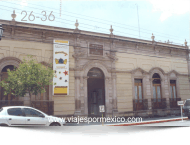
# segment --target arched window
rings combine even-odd
[[[153,78],[153,83],[152,81],[153,85],[153,95],[154,103],[155,101],[158,102],[156,101],[161,102],[161,97],[162,99],[161,92],[161,82],[160,75],[156,73],[155,73],[152,78]]]
[[[91,69],[90,69],[87,76],[89,76],[89,78],[104,78],[104,75],[102,71],[98,68],[93,68]]]
[[[5,66],[2,70],[2,72],[7,72],[8,69],[10,69],[10,71],[14,70],[14,66],[12,65],[9,65]]]

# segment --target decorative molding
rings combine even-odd
[[[139,71],[143,74],[148,74],[148,72],[147,72],[141,68],[139,67],[135,69],[134,68],[131,72],[130,70],[130,73],[134,74],[138,71]]]
[[[123,71],[115,70],[111,70],[110,73],[131,73],[131,71]]]
[[[110,73],[130,73],[134,74],[135,72],[140,71],[144,74],[150,74],[154,69],[158,69],[163,71],[161,71],[164,75],[170,75],[171,73],[175,73],[176,75],[183,76],[188,76],[188,74],[182,74],[174,70],[171,70],[171,71],[167,73],[163,72],[164,71],[160,68],[157,67],[153,68],[148,72],[139,67],[140,68],[133,69],[135,70],[128,71],[124,71],[114,70],[110,70]]]
[[[110,54],[106,53],[107,54],[105,55],[113,61],[117,61],[119,59],[114,56]]]
[[[0,63],[5,62],[11,60],[15,61],[20,64],[21,63],[23,62],[19,59],[15,57],[5,57],[1,59],[0,58]]]
[[[89,77],[90,76],[84,76],[83,79],[87,80]]]
[[[178,71],[172,70],[167,73],[165,74],[170,75],[173,73],[177,76],[178,75],[180,75],[180,73],[176,72]]]
[[[105,80],[108,81],[112,78],[109,77],[105,77]]]
[[[2,58],[0,61],[0,73],[4,67],[8,65],[12,65],[18,68],[19,66],[22,62],[20,59],[13,57],[4,57],[6,58]]]
[[[156,70],[161,71],[164,76],[166,74],[163,69],[162,69],[158,67],[154,67],[150,69],[149,74],[150,74],[154,71]]]
[[[85,55],[86,53],[86,51],[81,51],[83,52],[79,52],[72,55],[72,57],[76,59],[80,57],[81,56]]]
[[[96,66],[97,64],[100,64],[107,69],[106,70],[109,70],[109,69],[106,64],[103,63],[101,60],[92,60],[92,61],[89,61],[85,65],[82,66],[82,70],[85,70],[85,68],[87,68],[88,66],[94,66],[94,67],[96,66],[97,67],[97,66]],[[95,64],[95,65],[94,65]],[[98,67],[99,68],[99,67]],[[105,74],[104,75],[105,75]]]
[[[16,25],[19,27],[23,27],[23,29],[24,29],[23,25],[28,28],[38,29],[38,31],[44,29],[45,29],[49,31],[55,31],[56,34],[61,32],[62,33],[72,34],[77,31],[73,31],[76,29],[70,29],[54,27],[41,25],[35,24],[29,24],[21,22],[17,22]],[[77,33],[81,32],[80,33],[80,34],[85,36],[85,35],[89,37],[89,36],[93,39],[92,37],[97,37],[105,39],[104,41],[109,40],[107,41],[111,40],[110,38],[110,34],[106,34],[98,33],[98,34],[93,32],[85,31],[78,31]],[[119,36],[115,36],[116,39],[127,42],[128,41],[130,41],[134,43],[139,43],[150,44],[151,46],[152,42],[153,41],[141,40],[125,37]],[[169,44],[162,43],[156,42],[157,43],[156,45],[167,47],[170,48],[168,47],[172,48],[171,47],[175,48],[186,49],[186,47],[184,46]],[[9,23],[13,21],[1,20],[1,23],[4,25],[10,25],[8,26],[12,25]],[[154,40],[153,42],[155,42]],[[153,44],[152,46],[154,46]]]

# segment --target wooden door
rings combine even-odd
[[[144,108],[143,105],[143,92],[142,79],[135,79],[135,106],[136,110],[142,110]]]
[[[161,84],[153,84],[153,95],[154,103],[154,107],[158,109],[161,108],[162,108],[162,101],[161,88]]]

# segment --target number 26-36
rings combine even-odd
[[[37,18],[41,18],[38,16],[35,17],[32,13],[34,12],[32,11],[28,17],[29,21],[34,21],[36,17]],[[54,21],[55,20],[55,16],[51,13],[53,12],[52,10],[48,17],[49,21]],[[46,11],[43,11],[41,12],[43,15],[41,19],[42,21],[46,21],[47,19]],[[22,11],[21,14],[22,16],[22,13],[25,13],[25,16],[20,20],[22,21],[26,21],[28,20],[23,20],[26,18],[27,14],[27,12],[26,11]]]

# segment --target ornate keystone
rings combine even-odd
[[[12,19],[13,17],[12,21],[15,21],[16,16],[15,11],[14,9],[13,14],[11,14]]]

